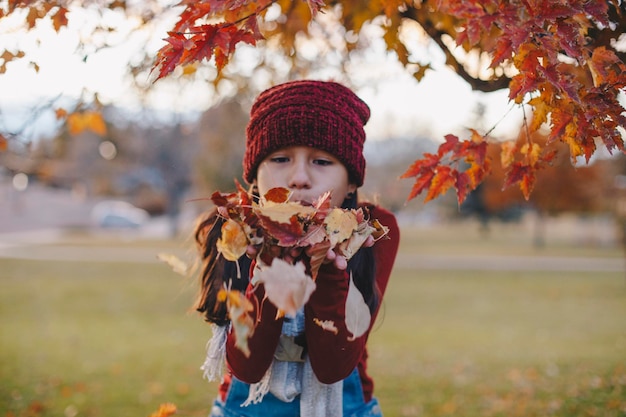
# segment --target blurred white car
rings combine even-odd
[[[137,228],[145,224],[149,219],[149,213],[145,210],[139,208],[125,201],[103,201],[96,204],[91,211],[91,217],[95,225],[104,228]]]

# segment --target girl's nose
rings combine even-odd
[[[291,170],[290,175],[288,182],[289,188],[294,189],[309,189],[311,186],[311,179],[305,162],[303,161],[295,160]]]

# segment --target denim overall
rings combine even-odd
[[[256,404],[251,404],[245,407],[240,406],[248,399],[249,385],[233,377],[224,403],[218,398],[214,403],[209,417],[299,417],[300,413],[300,403],[299,396],[291,402],[286,402],[279,400],[271,393],[267,393],[261,402]],[[343,382],[343,417],[383,417],[378,401],[374,398],[368,403],[364,402],[362,387],[358,371],[356,368]]]

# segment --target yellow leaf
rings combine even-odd
[[[338,334],[338,330],[332,320],[321,320],[317,318],[313,318],[313,322],[324,330],[330,332],[334,334]]]
[[[183,261],[175,255],[171,254],[163,253],[159,253],[156,258],[167,264],[172,268],[175,273],[182,275],[186,275],[189,271],[189,267],[186,262]]]
[[[245,254],[248,244],[248,240],[246,234],[238,223],[232,219],[228,219],[222,226],[221,231],[221,235],[216,244],[217,249],[228,261],[236,261]]]
[[[272,221],[280,223],[290,223],[290,220],[295,214],[303,218],[314,215],[316,213],[316,209],[311,206],[304,206],[301,204],[296,202],[274,203],[266,200],[261,202],[261,205],[257,208],[258,213],[271,219]]]
[[[77,135],[81,133],[85,130],[85,124],[82,115],[79,113],[71,113],[67,118],[67,122],[68,130],[71,135]]]
[[[254,310],[252,303],[246,298],[244,294],[239,291],[233,290],[229,291],[222,289],[218,294],[218,300],[226,300],[227,309],[235,335],[235,346],[247,357],[251,354],[248,345],[248,340],[252,335],[254,331],[254,323],[249,313]]]
[[[515,159],[514,154],[515,156],[516,145],[515,141],[506,141],[501,143],[501,151],[500,156],[501,160],[501,164],[504,169],[506,169],[511,166]]]
[[[528,165],[533,166],[538,162],[541,151],[541,147],[536,143],[529,144],[527,143],[521,147],[520,152],[527,157]]]
[[[191,64],[183,66],[183,75],[191,75],[197,72],[197,63],[192,63],[194,64]]]
[[[325,219],[324,222],[332,247],[339,243],[344,241],[352,236],[353,232],[357,231],[358,224],[356,216],[352,211],[345,211],[338,208],[334,208],[328,214]]]
[[[575,158],[584,155],[584,150],[579,142],[576,137],[576,128],[575,123],[571,123],[566,126],[564,135],[562,140],[569,145],[570,152],[571,158]]]
[[[106,135],[107,130],[106,125],[102,116],[101,113],[94,111],[85,111],[87,112],[72,113],[67,118],[68,129],[71,135],[78,135],[86,130],[90,130],[95,133],[101,136]]]
[[[364,223],[359,224],[357,228],[351,236],[347,239],[340,243],[338,248],[338,252],[342,255],[348,260],[352,258],[357,251],[361,248],[363,244],[367,239],[376,229],[372,226],[371,226],[366,222],[362,222]]]
[[[547,122],[548,115],[550,112],[550,107],[546,101],[545,97],[543,95],[532,98],[529,102],[533,109],[533,116],[530,125],[530,131],[533,132],[539,129],[543,124]]]
[[[471,137],[471,141],[474,143],[478,143],[479,144],[485,142],[485,137],[478,132],[477,130],[473,129],[471,129],[471,133],[472,133]]]
[[[100,112],[94,112],[87,112],[85,115],[87,124],[87,128],[99,135],[102,136],[106,135],[107,131],[106,124]]]

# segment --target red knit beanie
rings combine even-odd
[[[365,139],[364,127],[370,116],[369,107],[348,88],[335,82],[302,80],[284,83],[271,88],[261,93],[252,106],[246,133],[246,148],[243,161],[244,179],[251,184],[256,177],[259,164],[270,153],[289,146],[307,146],[320,149],[332,154],[342,162],[348,170],[350,182],[360,186],[364,183],[365,161],[363,154],[363,146]]]

